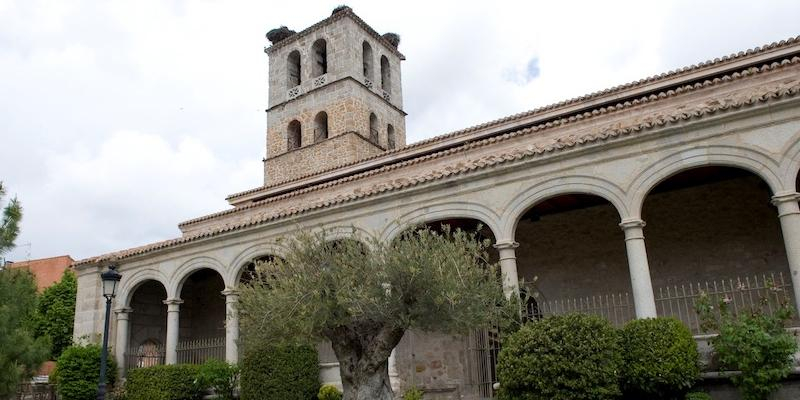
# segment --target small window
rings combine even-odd
[[[365,78],[372,80],[373,78],[373,54],[371,46],[364,40],[362,47],[362,54],[363,74]]]
[[[312,72],[314,77],[318,77],[327,73],[327,45],[325,39],[318,39],[312,46],[312,53],[314,62],[312,66]]]
[[[388,149],[392,150],[396,148],[396,142],[394,129],[392,125],[388,123],[387,128],[387,141]]]
[[[369,125],[370,131],[369,140],[374,143],[378,145],[379,136],[378,125],[378,121],[376,115],[372,112],[369,117]]]
[[[295,50],[289,54],[287,64],[288,88],[292,88],[301,84],[301,60],[299,51]]]
[[[328,138],[328,118],[327,113],[323,111],[317,114],[314,120],[315,124],[314,133],[314,139],[315,143],[324,140]]]
[[[288,127],[287,138],[287,150],[289,151],[300,148],[302,144],[301,141],[301,126],[300,121],[294,120],[289,123]]]
[[[386,93],[391,92],[391,75],[389,61],[386,56],[381,56],[381,87]]]

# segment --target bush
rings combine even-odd
[[[318,355],[314,347],[306,345],[294,346],[264,346],[256,348],[251,348],[246,351],[241,366],[241,400],[305,400],[312,399],[317,395],[320,386],[319,377]]]
[[[403,396],[403,400],[422,400],[423,398],[424,393],[421,389],[414,387],[412,387],[405,392]]]
[[[609,322],[596,316],[571,314],[549,317],[539,321],[528,323],[504,341],[497,367],[497,373],[501,385],[499,399],[527,400],[599,400],[616,398],[620,393],[618,381],[621,364],[621,353],[617,334]]]
[[[332,385],[326,384],[321,387],[317,395],[318,400],[341,400],[343,396],[341,392],[338,389],[338,388]]]
[[[792,317],[794,311],[789,294],[770,283],[772,293],[759,299],[758,303],[748,308],[735,310],[730,307],[731,297],[726,296],[713,306],[711,297],[704,293],[695,305],[706,330],[715,330],[720,333],[710,341],[723,369],[741,372],[732,376],[731,381],[741,393],[744,400],[763,400],[780,387],[781,381],[788,376],[792,368],[793,360],[792,356],[797,349],[797,344],[793,335],[784,328],[785,323]]]
[[[95,344],[67,347],[58,359],[56,370],[54,374],[58,392],[62,400],[83,400],[96,398],[99,379],[100,359],[102,348]],[[107,392],[111,392],[117,378],[117,368],[110,349],[107,367]]]
[[[630,321],[621,331],[621,340],[623,359],[621,386],[625,395],[633,399],[670,399],[683,397],[699,377],[699,372],[697,346],[690,331],[680,321],[670,318],[653,318]]]
[[[201,368],[197,365],[182,364],[180,365],[163,365],[134,369],[128,372],[125,384],[125,400],[192,400],[201,399],[202,389],[197,380]]]
[[[226,362],[212,358],[208,360],[200,367],[197,379],[199,387],[212,389],[214,393],[224,400],[232,400],[236,397],[234,392],[238,385],[239,377],[239,368],[235,365],[229,364]]]
[[[691,392],[686,394],[685,399],[686,400],[713,400],[711,396],[708,394],[704,392]]]

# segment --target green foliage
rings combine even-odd
[[[403,400],[422,400],[423,398],[424,393],[421,389],[414,387],[412,387],[405,392],[403,396]]]
[[[99,378],[101,351],[101,346],[93,344],[71,346],[66,348],[58,359],[55,374],[55,380],[61,400],[83,400],[95,398],[97,393]],[[107,386],[110,391],[116,381],[117,368],[110,350],[107,367]]]
[[[330,384],[326,384],[321,387],[317,395],[318,400],[342,400],[342,393],[338,389],[338,388]]]
[[[49,343],[46,338],[34,338],[30,324],[36,306],[36,284],[33,275],[28,271],[16,269],[0,270],[0,398],[4,398],[15,391],[21,380],[31,376],[42,361],[46,360],[49,349]]]
[[[326,240],[326,232],[302,233],[295,239],[284,241],[288,250],[284,259],[276,257],[257,266],[256,278],[242,288],[240,301],[244,338],[261,337],[260,342],[282,338],[313,343],[325,336],[326,331],[345,326],[360,332],[382,326],[401,329],[416,328],[427,331],[448,332],[463,332],[491,321],[495,305],[503,298],[500,282],[496,279],[496,266],[487,262],[489,241],[479,241],[475,235],[458,230],[452,233],[448,227],[443,234],[426,229],[408,231],[397,240],[387,243],[353,234],[352,239],[333,241]]]
[[[690,331],[678,320],[670,318],[637,319],[628,323],[621,331],[623,363],[622,368],[622,388],[626,396],[635,399],[669,399],[682,397],[692,386],[699,377],[699,372],[697,346]]]
[[[530,400],[595,400],[614,399],[620,395],[619,382],[622,359],[618,335],[607,320],[595,316],[576,314],[553,316],[527,324],[504,341],[497,367],[497,373],[501,385],[499,399]]]
[[[793,362],[792,356],[797,349],[797,343],[793,335],[783,327],[793,314],[789,296],[779,288],[771,285],[770,294],[761,298],[755,306],[735,312],[728,305],[731,301],[729,297],[721,298],[715,306],[711,297],[703,293],[696,305],[705,328],[720,333],[710,341],[723,369],[741,372],[730,377],[732,382],[740,391],[744,400],[763,400],[780,387],[781,381],[790,374]]]
[[[246,349],[241,366],[241,400],[306,400],[314,398],[317,394],[320,386],[319,375],[318,355],[314,347],[306,345],[263,346],[255,347],[251,346]]]
[[[344,240],[328,241],[331,232],[321,230],[314,233],[302,232],[295,238],[285,241],[285,258],[274,258],[264,263],[257,263],[256,276],[241,289],[240,302],[243,342],[268,343],[275,340],[287,342],[314,343],[323,338],[330,340],[339,359],[346,398],[363,389],[374,393],[362,393],[358,396],[381,398],[391,396],[389,385],[372,388],[360,385],[383,373],[381,369],[407,329],[453,333],[462,333],[491,322],[503,297],[497,266],[488,262],[488,241],[479,240],[477,235],[444,227],[440,232],[425,228],[406,231],[396,240],[387,243],[371,237],[364,237],[354,232]]]
[[[233,400],[235,397],[235,389],[237,388],[239,379],[239,368],[235,365],[229,364],[226,362],[212,358],[207,360],[200,368],[197,379],[200,387],[213,389],[214,393],[224,400]]]
[[[64,349],[71,345],[72,341],[77,290],[77,281],[73,271],[66,270],[60,281],[44,290],[39,297],[36,315],[34,319],[36,337],[43,336],[50,338],[52,345],[51,358],[56,359],[60,356]]]
[[[711,396],[707,393],[703,392],[691,392],[686,394],[685,399],[686,400],[713,400]]]
[[[22,218],[22,207],[18,200],[14,196],[2,210],[2,217],[0,217],[0,255],[8,251],[14,247],[14,242],[19,233],[19,224]],[[6,193],[2,181],[0,181],[0,201],[2,201]]]
[[[200,365],[181,364],[179,365],[163,365],[134,369],[128,372],[125,384],[125,400],[196,400],[202,398],[202,388],[198,383],[198,377],[200,370]]]

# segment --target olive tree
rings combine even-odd
[[[496,266],[488,261],[488,241],[479,240],[475,234],[444,227],[439,233],[426,228],[409,230],[393,241],[387,243],[353,234],[349,239],[328,241],[324,231],[313,233],[306,232],[286,241],[287,253],[257,266],[255,278],[242,289],[240,300],[244,347],[279,340],[314,342],[329,339],[340,365],[345,400],[389,400],[393,398],[388,375],[388,357],[408,329],[452,333],[462,333],[491,322],[504,298]]]

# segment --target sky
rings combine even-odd
[[[25,210],[17,248],[4,256],[11,261],[68,254],[78,259],[180,236],[178,222],[228,208],[225,196],[262,185],[267,97],[266,31],[284,24],[297,32],[327,17],[341,1],[202,1],[0,0],[0,179]],[[409,143],[761,45],[799,35],[800,2],[796,0],[744,1],[566,1],[346,1],[375,31],[401,34],[403,92]]]

